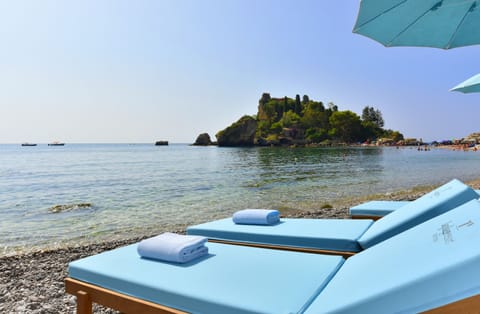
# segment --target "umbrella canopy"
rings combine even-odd
[[[459,84],[450,90],[451,91],[458,91],[464,93],[469,93],[480,92],[480,74],[478,74],[474,76]]]
[[[357,20],[353,32],[369,37],[388,47],[393,46],[415,46],[434,47],[447,49],[464,46],[480,44],[480,0],[362,0]]]

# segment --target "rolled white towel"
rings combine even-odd
[[[138,244],[137,251],[140,256],[148,258],[172,262],[185,263],[197,258],[208,254],[208,249],[205,245],[207,238],[202,236],[182,235],[171,233],[164,233],[157,236],[143,240]]]
[[[278,210],[258,209],[244,209],[246,210],[241,210],[234,213],[232,218],[234,223],[239,224],[245,224],[266,225],[270,225],[278,223],[280,219],[280,214]]]

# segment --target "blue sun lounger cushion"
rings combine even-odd
[[[357,240],[372,224],[373,220],[325,219],[307,219],[285,218],[281,219],[279,223],[270,226],[252,225],[239,225],[234,223],[230,218],[226,218],[193,226],[187,228],[187,234],[205,236],[211,239],[224,240],[255,244],[264,244],[302,248],[311,248],[318,249],[351,252],[357,252],[361,250]]]
[[[279,222],[280,214],[278,210],[260,209],[246,209],[235,212],[232,217],[233,222],[237,224],[244,224],[265,225],[271,225]]]
[[[478,194],[472,188],[455,179],[426,194],[414,201],[407,204],[400,209],[389,214],[375,222],[358,240],[359,243],[363,249],[370,247],[382,241],[443,213],[444,213],[469,201],[478,198]]]
[[[393,237],[348,259],[342,267],[305,313],[311,314],[324,313],[374,314],[379,313],[418,313],[473,296],[480,294],[480,247],[478,243],[480,236],[480,201],[474,200]],[[470,313],[478,312],[473,309]]]
[[[375,201],[370,201],[354,206],[349,209],[349,213],[351,216],[355,216],[359,217],[364,216],[373,216],[382,217],[394,211],[399,209],[412,201],[392,201],[378,200],[380,201],[373,200]],[[474,190],[479,196],[480,194],[480,190]]]
[[[382,217],[402,207],[411,201],[370,201],[351,207],[349,210],[349,214],[352,216],[373,216]]]
[[[137,244],[124,247],[75,261],[69,264],[69,277],[135,297],[192,313],[210,314],[301,313],[327,284],[344,262],[343,257],[244,247],[213,243],[207,243],[209,255],[191,262],[183,264],[169,263],[140,258],[136,252]]]
[[[185,263],[205,255],[208,254],[208,248],[204,245],[207,241],[207,237],[182,235],[168,232],[154,237],[143,240],[138,244],[137,251],[140,256],[147,258],[155,259],[180,263]]]

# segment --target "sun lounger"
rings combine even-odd
[[[155,303],[188,312],[203,313],[285,313],[286,308],[295,314],[305,307],[309,300],[305,296],[315,297],[343,263],[343,258],[338,256],[309,255],[303,253],[261,249],[212,243],[208,243],[209,256],[186,264],[177,264],[154,261],[140,258],[136,252],[136,244],[104,253],[71,263],[69,267],[69,276],[74,279]],[[279,297],[284,294],[289,295],[288,299]],[[314,272],[304,272],[305,268]],[[273,288],[283,286],[284,289]]]
[[[402,207],[411,201],[391,201],[379,200],[381,201],[373,200],[375,201],[370,201],[351,207],[349,210],[350,217],[353,219],[368,219],[377,220],[390,213]],[[474,190],[479,196],[480,194],[480,190]]]
[[[137,254],[135,244],[75,261],[69,264],[69,276],[66,280],[66,291],[77,296],[79,313],[89,313],[93,301],[126,313],[206,313],[210,314],[295,313],[415,313],[425,311],[433,313],[472,313],[480,307],[480,247],[477,242],[480,237],[480,202],[474,200],[391,238],[346,260],[338,256],[304,253],[211,243],[207,243],[210,255],[185,264],[177,264],[144,259]]]
[[[226,218],[199,225],[193,226],[187,228],[187,233],[194,235],[202,235],[208,237],[210,241],[231,244],[254,246],[266,248],[279,248],[285,250],[303,251],[312,253],[335,254],[335,255],[342,254],[347,257],[362,250],[358,240],[373,224],[373,220],[319,219],[281,219],[280,223],[270,226],[235,225],[230,218]]]
[[[305,251],[328,254],[341,254],[346,257],[370,247],[423,222],[450,210],[471,200],[478,198],[478,194],[470,187],[457,180],[453,180],[448,183],[436,189],[380,219],[374,222],[370,220],[329,219],[281,219],[280,223],[270,226],[237,225],[229,218],[205,223],[187,228],[187,234],[206,236],[212,241],[232,244]]]

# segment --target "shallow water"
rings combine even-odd
[[[314,209],[340,198],[377,193],[386,193],[417,186],[443,183],[455,178],[465,181],[480,177],[480,153],[464,152],[436,149],[426,152],[413,149],[374,148],[238,148],[197,147],[180,144],[159,147],[150,144],[68,144],[64,147],[0,145],[0,255],[18,249],[108,238],[131,236],[155,231],[167,226],[192,224],[230,215],[236,210],[247,208]]]

